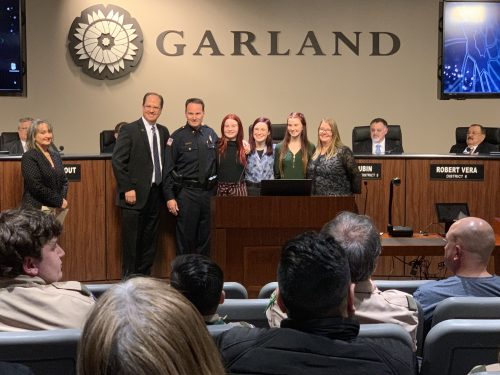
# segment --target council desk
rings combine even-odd
[[[416,233],[421,230],[430,233],[443,231],[436,221],[435,202],[467,202],[471,215],[481,217],[492,223],[500,216],[498,187],[499,183],[500,157],[448,155],[391,155],[385,156],[357,155],[357,163],[365,169],[365,177],[361,193],[354,198],[358,212],[370,215],[381,232],[385,230],[388,218],[388,196],[390,180],[394,177],[401,178],[401,186],[394,186],[393,225],[410,225]],[[120,210],[115,206],[116,186],[109,155],[63,155],[63,159],[70,181],[68,195],[69,211],[60,243],[66,252],[63,269],[65,280],[96,281],[106,281],[119,280],[121,276],[120,223]],[[262,259],[254,267],[237,264],[250,255],[252,249],[244,249],[243,258],[231,259],[232,250],[219,241],[216,247],[212,249],[212,256],[225,268],[227,281],[239,281],[255,290],[263,283],[275,280],[276,256],[269,253],[269,262],[264,263],[263,252],[257,252]],[[2,186],[0,192],[0,210],[17,207],[21,200],[23,185],[20,167],[20,157],[0,156],[0,176]],[[157,277],[168,277],[170,261],[175,257],[175,219],[163,210],[160,227],[159,250],[153,273]],[[300,203],[306,217],[314,221],[307,223],[302,222],[290,232],[283,230],[283,234],[273,246],[279,249],[287,237],[306,229],[320,229],[327,216],[318,221],[314,215],[319,209],[314,196]],[[408,267],[391,256],[379,264],[376,275],[382,277],[409,277]],[[282,212],[252,211],[257,205],[247,204],[242,211],[240,198],[232,197],[230,207],[242,217],[248,216],[255,217],[270,215],[281,217],[289,215],[288,209]],[[265,267],[268,271],[253,276],[256,267]],[[265,231],[265,227],[254,227],[254,232]],[[232,273],[232,266],[246,271]],[[230,232],[238,234],[239,228],[234,225]],[[216,225],[212,225],[212,231],[216,231]]]

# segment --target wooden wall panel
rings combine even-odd
[[[24,188],[23,185],[23,180],[21,170],[20,157],[15,160],[8,160],[1,162],[0,173],[1,178],[0,195],[0,209],[2,210],[14,208],[20,204]]]

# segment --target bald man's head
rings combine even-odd
[[[486,266],[490,256],[495,246],[495,235],[493,229],[490,224],[481,218],[473,217],[468,217],[457,221],[451,226],[446,236],[447,241],[455,246],[459,246],[464,253],[464,260],[472,259],[476,262],[482,262]],[[467,267],[467,263],[462,262],[462,266]]]

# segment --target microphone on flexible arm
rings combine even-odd
[[[59,147],[59,152],[62,156],[63,155],[64,147],[65,146],[61,145]]]
[[[392,178],[390,183],[389,200],[389,208],[388,215],[389,213],[388,220],[389,222],[387,226],[387,230],[389,235],[395,237],[413,237],[413,230],[411,227],[397,226],[392,226],[392,215],[393,193],[393,186],[395,185],[399,186],[401,182],[401,178],[397,177]]]
[[[364,181],[363,182],[363,183],[365,187],[365,197],[364,202],[363,215],[366,215],[367,201],[368,194],[368,190],[367,186],[368,182],[366,180]]]

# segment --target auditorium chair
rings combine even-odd
[[[0,135],[0,151],[8,151],[8,145],[13,142],[19,140],[19,137],[18,132],[2,132]]]
[[[236,322],[243,321],[252,324],[257,327],[269,327],[267,318],[265,312],[269,302],[269,299],[226,299],[223,304],[218,305],[217,313],[227,322]]]
[[[485,141],[495,146],[496,147],[496,151],[500,151],[500,128],[496,127],[484,127],[486,134]],[[467,134],[469,127],[457,127],[455,132],[456,142],[458,144],[466,144]]]
[[[401,342],[401,344],[412,348],[412,340],[409,333],[403,328],[400,325],[392,323],[380,323],[378,324],[360,324],[359,338],[360,337],[373,339],[375,342],[377,339],[390,338],[395,339]]]
[[[451,319],[500,319],[500,297],[451,297],[439,302],[433,314],[432,323],[431,328],[443,321]]]
[[[101,284],[84,284],[85,287],[93,294],[96,299],[98,298],[106,291],[115,284],[113,283],[103,283]]]
[[[371,139],[370,130],[370,126],[358,126],[353,128],[352,133],[352,149],[353,153],[360,153],[360,145],[366,141]],[[394,141],[402,147],[402,134],[400,125],[388,125],[388,131],[385,138]]]
[[[114,130],[104,130],[100,132],[100,153],[112,153],[116,142],[116,139],[114,135]]]
[[[373,280],[376,286],[382,291],[393,289],[399,290],[409,294],[413,294],[416,289],[426,283],[433,280],[394,280]]]
[[[57,329],[55,330],[25,331],[21,332],[0,332],[0,361],[21,363],[31,368],[36,375],[48,375],[61,374],[70,375],[76,373],[77,346],[82,332],[78,329]]]
[[[481,364],[489,364],[498,362],[498,354],[500,346],[500,319],[451,319],[439,323],[431,329],[425,340],[423,354],[423,358],[420,375],[465,375],[475,366]]]
[[[287,130],[287,124],[272,124],[272,129],[271,134],[272,140],[274,144],[280,143],[284,138],[285,134]],[[249,128],[249,132],[250,132],[251,126],[250,124]]]
[[[223,289],[225,293],[225,298],[230,299],[247,299],[248,297],[248,293],[245,287],[241,284],[237,282],[224,282],[223,287]]]
[[[278,286],[278,282],[269,282],[260,289],[258,296],[259,299],[266,298],[268,299],[274,291]]]

